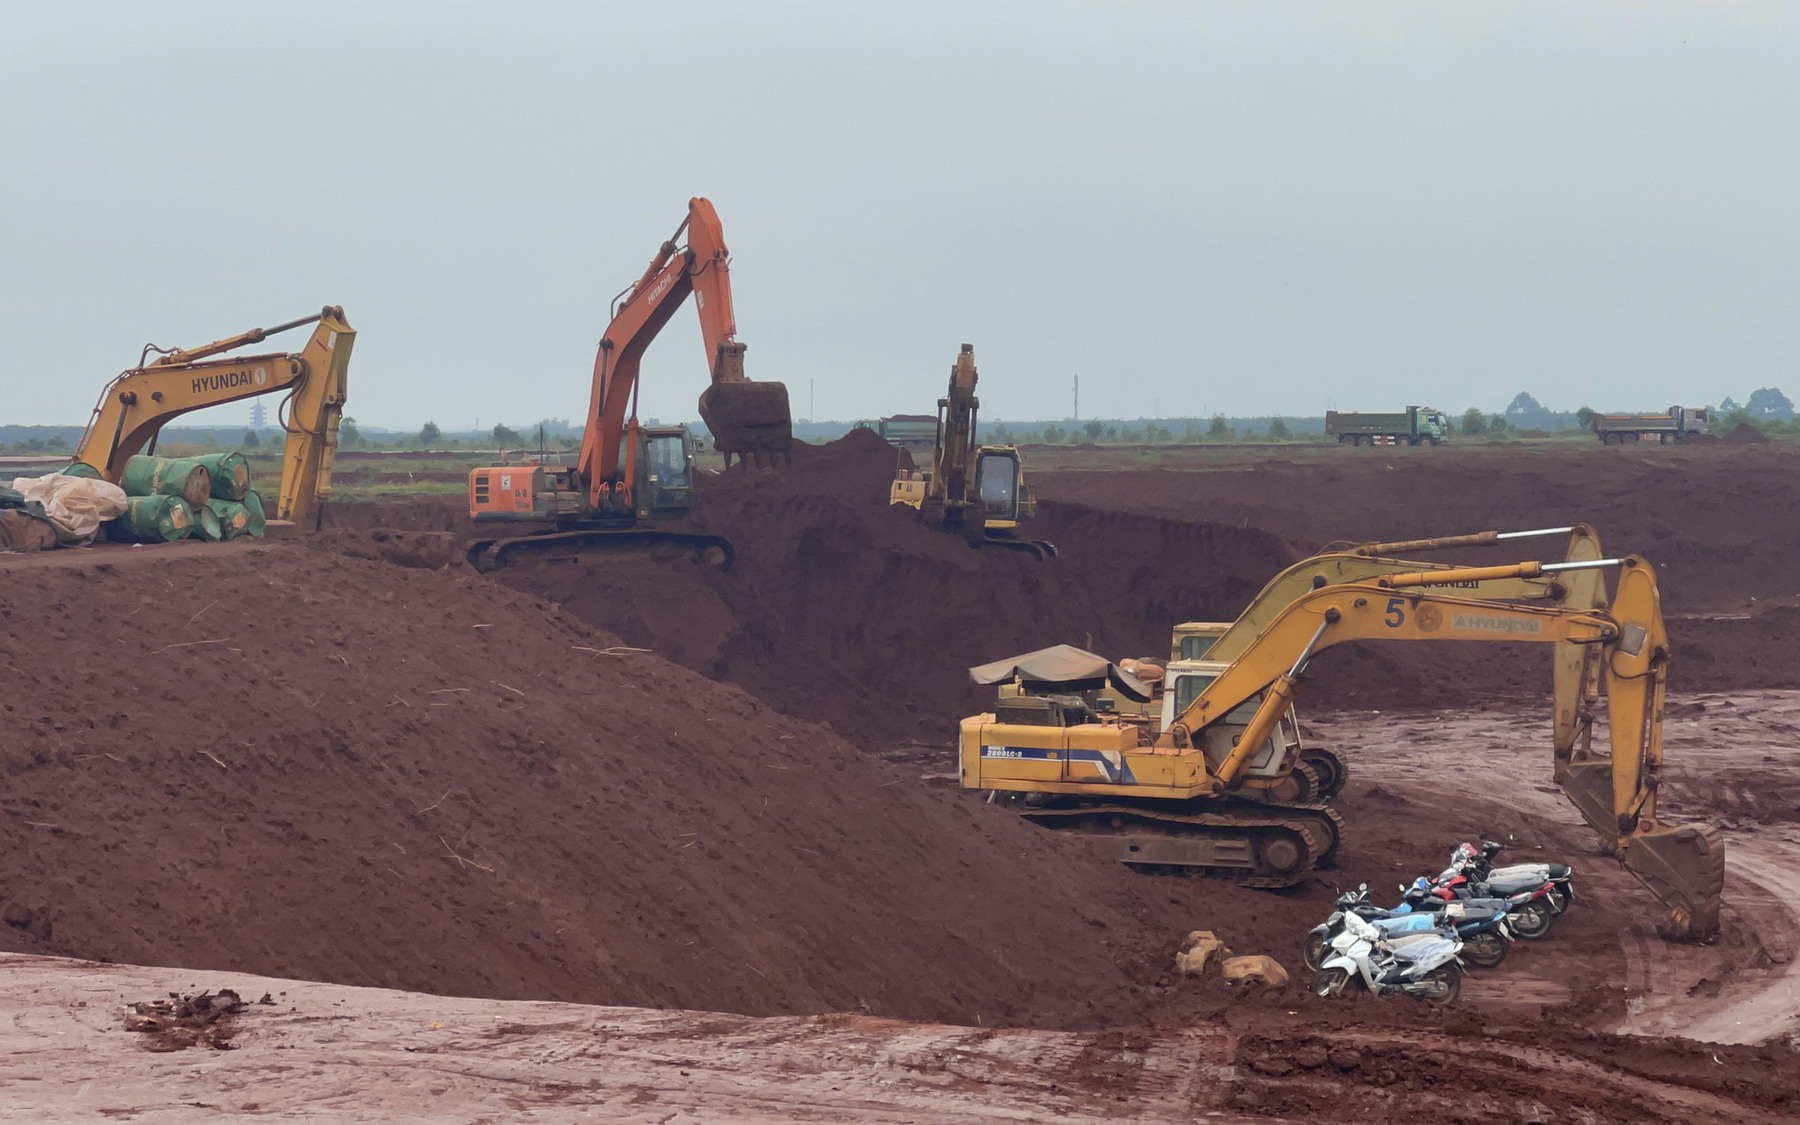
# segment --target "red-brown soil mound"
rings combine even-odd
[[[441,992],[771,1013],[848,1009],[976,1023],[1092,1023],[1140,1016],[1181,932],[1205,922],[1248,944],[1270,896],[1219,886],[1178,904],[1178,887],[1137,883],[1073,845],[888,766],[816,727],[573,621],[553,606],[462,571],[434,572],[289,544],[225,544],[204,557],[160,558],[151,548],[8,571],[0,595],[4,791],[0,799],[0,948],[149,963],[204,966]]]

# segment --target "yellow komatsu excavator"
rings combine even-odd
[[[276,519],[303,522],[329,494],[340,420],[346,397],[347,370],[355,335],[340,306],[325,306],[320,313],[267,328],[256,328],[197,348],[164,350],[147,344],[137,366],[121,373],[104,389],[74,455],[108,480],[117,483],[129,458],[154,447],[159,432],[169,420],[187,412],[279,391],[289,392],[277,415],[286,434]],[[301,351],[212,358],[308,323],[317,325]]]
[[[1556,648],[1553,777],[1609,850],[1665,904],[1679,932],[1700,939],[1716,933],[1723,877],[1723,842],[1709,825],[1665,825],[1657,816],[1656,791],[1662,756],[1662,715],[1669,650],[1654,572],[1642,557],[1415,571],[1314,588],[1291,601],[1218,674],[1195,678],[1191,698],[1175,697],[1171,721],[1150,740],[1142,728],[1047,697],[1002,700],[995,711],[963,720],[960,739],[961,786],[1018,795],[1028,803],[1024,815],[1036,823],[1114,839],[1122,860],[1136,867],[1189,869],[1261,886],[1290,886],[1331,856],[1341,838],[1342,819],[1324,804],[1278,802],[1300,757],[1271,736],[1288,716],[1305,665],[1318,651],[1352,641],[1548,643]],[[1465,597],[1439,591],[1466,583],[1553,578],[1609,568],[1620,573],[1609,608],[1543,605]],[[1610,754],[1594,749],[1591,730],[1604,691]],[[1228,740],[1207,735],[1235,717],[1243,730]]]
[[[995,546],[1028,553],[1040,559],[1056,557],[1057,549],[1047,541],[1020,538],[1021,524],[1035,515],[1036,498],[1024,479],[1021,456],[1016,446],[980,445],[977,430],[979,399],[974,395],[978,377],[971,344],[963,344],[951,371],[946,396],[938,400],[938,424],[931,469],[900,468],[890,490],[890,505],[905,505],[918,509],[924,522],[966,538],[974,546]]]

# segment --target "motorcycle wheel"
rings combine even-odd
[[[1520,937],[1529,940],[1537,940],[1548,934],[1553,916],[1550,909],[1542,900],[1534,900],[1523,905],[1509,914],[1507,919],[1513,930]]]
[[[1348,993],[1351,979],[1350,972],[1339,967],[1322,970],[1315,976],[1312,987],[1313,994],[1325,998],[1341,998]]]
[[[1495,968],[1504,961],[1508,951],[1508,942],[1499,934],[1493,931],[1488,931],[1473,936],[1465,940],[1462,951],[1463,958],[1474,966],[1482,968]]]
[[[1320,934],[1309,934],[1305,940],[1303,947],[1303,963],[1308,970],[1317,973],[1322,966],[1328,946],[1325,936]]]
[[[1559,915],[1565,912],[1572,903],[1573,895],[1572,885],[1567,884],[1555,884],[1545,896],[1549,903],[1552,914]]]
[[[1424,976],[1418,982],[1419,990],[1413,994],[1428,1002],[1440,1005],[1448,1005],[1455,1002],[1460,994],[1461,974],[1456,965],[1452,963],[1440,966]]]

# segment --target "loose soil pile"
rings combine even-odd
[[[1184,930],[1210,924],[1250,950],[1278,899],[1234,888],[1209,888],[1202,903],[1167,885],[1137,885],[1069,841],[1049,840],[1005,811],[928,788],[823,730],[574,621],[556,607],[460,570],[439,572],[339,554],[328,537],[314,544],[214,545],[209,557],[120,548],[7,571],[0,597],[5,789],[0,795],[0,949],[214,968],[448,993],[770,1013],[851,1010],[968,1022],[1073,1025],[1136,1018],[1159,1003],[1168,955]],[[416,562],[431,540],[344,536]]]

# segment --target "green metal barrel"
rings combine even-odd
[[[190,506],[202,504],[211,494],[210,472],[195,460],[134,456],[127,460],[120,482],[128,496],[170,495],[182,497]]]
[[[242,502],[214,499],[208,500],[204,507],[220,524],[220,537],[227,541],[234,539],[249,533],[250,514]]]
[[[252,486],[249,464],[243,453],[234,451],[197,457],[192,459],[207,469],[211,479],[210,497],[241,502]]]
[[[77,461],[59,471],[61,475],[89,479],[100,479],[103,475],[97,468],[84,462]]]
[[[162,542],[178,540],[189,536],[193,529],[193,510],[180,496],[127,496],[125,513],[111,522],[109,534],[116,539],[137,542]]]
[[[264,536],[266,525],[266,517],[261,498],[258,492],[253,489],[246,493],[244,503],[249,519],[248,534],[257,537]]]
[[[266,521],[259,494],[253,489],[246,493],[243,503],[214,499],[208,502],[207,507],[221,520],[223,537],[228,540],[244,535],[259,537],[265,533]]]
[[[214,542],[224,539],[222,522],[210,506],[210,501],[191,508],[193,523],[192,530],[194,537],[207,541]]]

